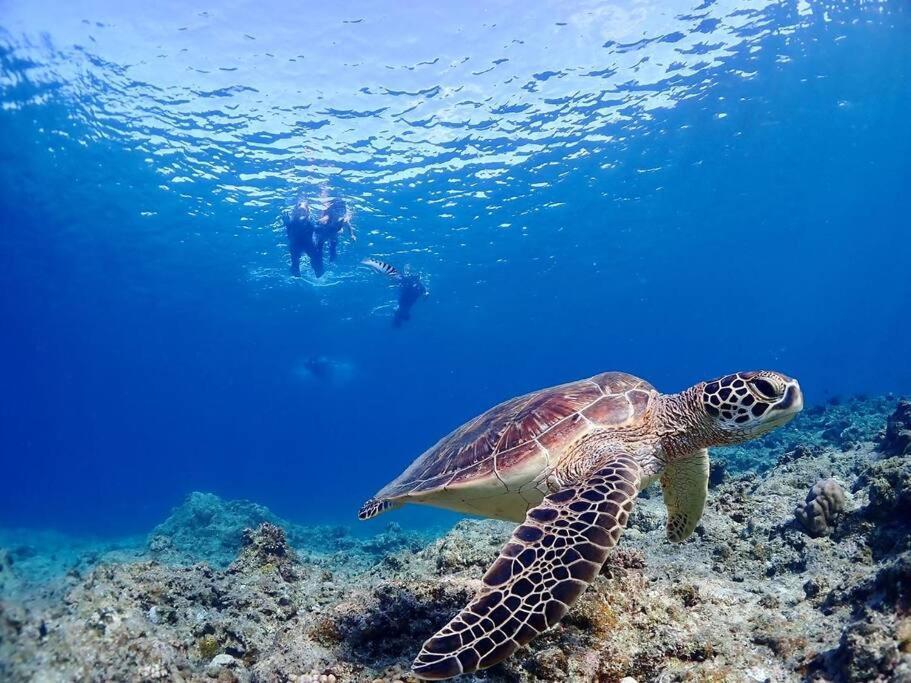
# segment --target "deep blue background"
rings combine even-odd
[[[447,431],[494,403],[525,391],[615,368],[639,374],[668,392],[728,371],[770,367],[799,377],[811,403],[848,393],[911,392],[908,246],[911,209],[911,52],[906,7],[888,2],[876,8],[844,6],[828,23],[814,17],[793,35],[777,33],[773,22],[794,19],[793,8],[765,15],[773,23],[759,50],[735,49],[672,108],[627,112],[595,154],[574,157],[555,140],[497,179],[482,180],[450,168],[436,174],[436,186],[466,189],[445,212],[427,202],[427,186],[391,183],[378,205],[376,187],[355,179],[372,161],[343,163],[324,177],[357,206],[361,241],[348,246],[323,287],[287,278],[278,212],[302,187],[291,178],[269,181],[271,196],[258,205],[224,201],[224,179],[198,178],[188,193],[162,189],[162,176],[129,136],[93,134],[92,98],[111,85],[90,79],[73,96],[66,82],[37,82],[15,50],[22,38],[10,29],[3,48],[4,100],[22,105],[0,110],[0,458],[0,523],[91,532],[143,531],[161,519],[185,493],[198,489],[255,500],[294,520],[351,521],[360,503]],[[432,291],[405,328],[394,331],[387,320],[394,294],[378,276],[356,270],[357,259],[375,254],[423,271]],[[294,371],[308,354],[325,354],[353,366],[350,380],[325,385]],[[236,177],[253,163],[234,150],[217,156]],[[443,156],[458,157],[467,138],[446,143]],[[343,117],[312,133],[330,139]],[[280,174],[295,168],[290,159],[271,165]],[[419,510],[399,519],[437,519]],[[399,240],[394,250],[382,243],[387,232]]]

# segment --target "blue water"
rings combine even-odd
[[[519,393],[611,369],[626,370],[669,392],[729,371],[769,367],[799,378],[811,404],[852,393],[911,393],[909,237],[911,233],[911,9],[904,0],[825,2],[652,0],[461,3],[334,2],[302,7],[274,0],[221,3],[3,0],[0,11],[0,523],[87,533],[145,532],[192,489],[251,499],[297,521],[352,521],[361,503],[439,437],[489,406]],[[340,257],[321,280],[290,278],[280,212],[301,195],[316,202],[321,192],[345,197],[360,239],[342,243]],[[430,291],[400,330],[389,324],[396,295],[392,283],[356,264],[368,255],[421,273]],[[311,377],[301,365],[310,356],[326,356],[342,369],[327,380]],[[420,509],[395,513],[411,525],[441,518]]]

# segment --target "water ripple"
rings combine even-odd
[[[617,166],[620,153],[633,137],[650,134],[658,112],[701,98],[723,118],[723,106],[708,101],[721,75],[751,79],[765,63],[764,49],[772,38],[798,46],[799,34],[837,18],[845,3],[806,10],[801,4],[768,0],[704,2],[653,0],[606,5],[585,0],[536,4],[504,2],[486,11],[456,3],[401,7],[388,3],[369,3],[353,17],[347,8],[322,7],[305,18],[289,17],[284,3],[242,1],[220,11],[196,12],[175,1],[156,4],[137,17],[135,8],[81,3],[78,9],[21,0],[6,6],[0,38],[0,98],[6,110],[37,106],[51,98],[64,102],[83,127],[82,144],[113,140],[146,160],[160,187],[186,198],[189,213],[211,211],[224,200],[249,210],[240,219],[271,231],[278,210],[301,190],[316,195],[323,187],[348,196],[358,212],[384,225],[383,234],[406,246],[419,222],[427,231],[427,212],[461,230],[483,217],[488,229],[512,230],[517,217],[563,206],[560,183],[572,175],[595,188],[603,171]],[[418,198],[403,205],[394,198],[418,188]],[[616,201],[624,200],[623,188],[616,188]]]

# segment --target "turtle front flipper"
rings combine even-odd
[[[510,656],[516,649],[559,622],[586,587],[599,573],[609,549],[617,543],[639,490],[640,466],[628,453],[615,453],[586,478],[546,497],[539,506],[529,510],[525,522],[519,526],[483,579],[485,585],[467,606],[423,646],[413,665],[413,672],[421,679],[439,680],[489,667]]]
[[[702,516],[707,495],[709,474],[709,457],[707,449],[701,449],[691,455],[671,461],[666,467],[661,477],[661,482],[665,504],[668,511],[667,536],[670,541],[676,543],[682,542],[692,534]]]

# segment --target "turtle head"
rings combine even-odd
[[[798,381],[780,373],[769,371],[751,371],[728,375],[697,386],[697,393],[701,393],[701,404],[705,411],[710,425],[710,430],[723,443],[739,443],[759,436],[787,423],[803,409],[803,397]]]

